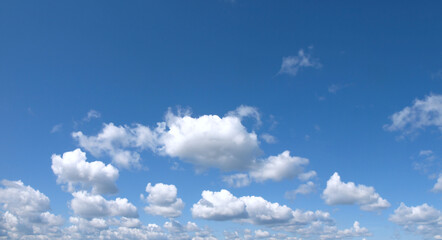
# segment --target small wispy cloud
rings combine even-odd
[[[281,67],[278,73],[279,74],[287,74],[292,76],[296,76],[301,68],[315,68],[317,69],[322,67],[322,65],[319,61],[318,59],[313,58],[309,52],[305,52],[302,48],[298,51],[298,55],[292,56],[283,57]],[[312,47],[308,48],[312,50]]]
[[[328,87],[328,92],[332,94],[336,94],[339,91],[345,88],[350,86],[350,84],[333,84]]]
[[[91,120],[94,119],[99,118],[101,117],[101,113],[95,110],[91,109],[87,114],[87,116],[83,118],[83,121],[87,121],[86,122]]]
[[[54,125],[51,130],[50,133],[55,133],[61,131],[62,128],[62,124],[56,124],[58,125]]]

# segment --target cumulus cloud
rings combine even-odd
[[[144,208],[145,212],[149,214],[155,215],[159,215],[165,217],[170,217],[172,218],[180,216],[184,207],[184,203],[181,198],[177,198],[177,189],[175,185],[169,185],[161,183],[157,183],[153,187],[150,182],[146,187],[146,192],[149,193],[145,200],[150,204]],[[144,195],[142,197],[144,200]]]
[[[137,209],[133,204],[129,203],[126,198],[117,198],[114,200],[107,200],[100,195],[90,194],[84,191],[74,192],[72,195],[75,197],[71,200],[70,205],[75,214],[81,217],[89,219],[94,218],[112,216],[120,216],[124,217],[133,218],[138,217]]]
[[[246,128],[241,122],[244,117],[249,116],[256,118],[260,122],[259,114],[255,108],[247,106],[241,106],[223,117],[216,115],[204,115],[194,118],[187,112],[175,114],[170,111],[166,114],[165,121],[158,123],[156,128],[152,128],[138,124],[131,126],[116,126],[112,123],[105,124],[101,132],[96,136],[87,136],[80,132],[75,132],[71,135],[77,140],[80,146],[88,151],[95,157],[109,155],[117,166],[129,168],[140,165],[140,152],[146,149],[150,149],[158,154],[179,158],[194,165],[197,169],[218,168],[224,170],[246,170],[261,152],[257,135],[253,132],[248,132]]]
[[[241,122],[241,117],[236,116],[229,114],[224,117],[220,117],[216,115],[205,115],[195,118],[188,115],[179,116],[169,112],[166,116],[166,126],[159,139],[160,145],[159,152],[168,156],[177,157],[202,169],[214,167],[224,170],[243,170],[248,168],[252,162],[260,153],[257,136],[254,132],[248,132]]]
[[[363,185],[356,185],[352,182],[345,183],[341,181],[339,174],[335,172],[327,182],[327,186],[323,193],[323,198],[328,205],[351,204],[358,204],[362,210],[368,211],[372,211],[381,210],[390,207],[390,203],[386,200],[380,197],[379,193],[376,193],[374,188]]]
[[[140,165],[140,155],[138,151],[142,149],[149,148],[154,149],[156,146],[156,132],[147,127],[138,124],[133,127],[125,126],[116,126],[112,123],[105,124],[101,132],[96,136],[86,136],[81,131],[72,133],[73,138],[77,140],[80,146],[96,157],[100,157],[103,155],[111,156],[112,160],[117,166],[126,168],[139,167]]]
[[[394,211],[394,214],[390,215],[389,220],[403,227],[406,231],[413,232],[420,234],[426,237],[431,238],[438,239],[437,236],[440,236],[442,227],[442,213],[438,210],[431,206],[425,203],[421,205],[412,207],[408,207],[402,202],[399,207]]]
[[[50,208],[50,201],[48,197],[39,191],[29,186],[25,186],[22,181],[15,181],[1,180],[0,197],[0,237],[5,236],[12,239],[18,239],[25,235],[29,237],[35,236],[36,237],[41,235],[52,236],[56,234],[60,231],[59,227],[65,222],[61,216],[57,216],[49,212]]]
[[[322,66],[318,59],[313,58],[310,54],[311,53],[307,53],[302,49],[300,49],[297,56],[293,56],[283,57],[281,67],[279,71],[279,74],[287,74],[289,75],[296,76],[301,68],[309,68],[307,67],[316,68],[321,68]]]
[[[195,218],[200,218],[214,220],[228,220],[245,218],[247,215],[245,207],[246,207],[245,203],[231,194],[229,191],[223,189],[219,192],[205,191],[202,192],[202,199],[191,208],[192,216]]]
[[[281,205],[278,203],[272,203],[261,197],[255,196],[250,196],[236,197],[228,191],[224,189],[218,192],[203,191],[201,199],[191,208],[193,218],[200,218],[210,220],[223,221],[230,220],[238,222],[243,222],[261,226],[265,226],[277,231],[282,231],[295,233],[307,237],[315,236],[317,237],[323,235],[320,239],[338,239],[338,236],[346,237],[353,236],[369,236],[370,234],[367,229],[359,227],[359,223],[355,223],[353,228],[345,230],[338,230],[335,225],[329,213],[320,211],[303,211],[298,209],[294,210],[285,205]],[[225,232],[226,238],[231,239],[235,239],[239,237],[238,233],[233,233]],[[250,231],[244,234],[244,239],[253,239]]]
[[[437,128],[442,132],[442,95],[431,94],[423,99],[416,99],[412,105],[406,107],[400,111],[395,113],[390,117],[392,123],[383,127],[389,131],[401,131],[405,134],[413,133],[421,129],[432,126]]]
[[[315,176],[316,176],[316,172],[312,171],[308,172],[304,172],[304,166],[310,163],[308,159],[295,156],[290,156],[290,151],[286,151],[276,156],[271,156],[265,159],[259,160],[254,161],[249,170],[248,174],[242,173],[235,174],[228,176],[223,176],[223,181],[234,187],[241,187],[249,185],[252,181],[259,182],[263,182],[269,180],[276,181],[280,181],[284,179],[289,179],[293,178],[297,176],[301,179],[307,180]]]
[[[52,169],[55,175],[57,175],[57,183],[66,183],[68,191],[72,192],[75,191],[75,185],[79,184],[84,187],[92,187],[92,193],[101,194],[112,193],[116,193],[118,189],[115,184],[119,174],[118,170],[110,164],[106,165],[102,162],[98,161],[90,162],[86,162],[86,153],[81,151],[79,148],[73,151],[65,152],[62,156],[54,154],[52,156]]]
[[[308,164],[309,160],[308,159],[294,156],[290,156],[290,151],[286,151],[276,156],[271,156],[267,159],[263,161],[259,162],[254,166],[250,172],[250,177],[254,179],[255,181],[260,182],[267,180],[279,181],[286,178],[292,178],[302,173],[303,171],[303,166]]]
[[[289,199],[295,199],[297,194],[301,194],[305,195],[314,192],[316,188],[315,184],[311,181],[308,182],[304,184],[302,184],[296,189],[292,191],[289,191],[285,193],[285,197]]]

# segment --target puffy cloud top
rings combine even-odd
[[[61,156],[56,154],[52,155],[52,169],[57,178],[58,183],[68,183],[68,190],[71,192],[75,191],[74,184],[80,184],[87,187],[92,187],[92,192],[97,194],[114,193],[118,190],[115,184],[120,172],[110,164],[106,165],[102,162],[98,161],[90,162],[86,162],[86,154],[79,149],[73,150],[75,151],[66,152]]]
[[[91,218],[111,216],[120,216],[127,217],[131,218],[138,217],[137,209],[133,204],[129,203],[126,198],[117,198],[114,200],[107,200],[100,195],[96,195],[90,194],[84,191],[76,192],[72,194],[74,197],[71,201],[71,207],[75,214],[85,218]]]
[[[358,204],[362,210],[369,211],[381,210],[390,207],[390,203],[386,200],[380,197],[379,193],[376,193],[374,188],[363,185],[356,185],[352,182],[345,183],[341,181],[339,174],[335,172],[327,182],[327,186],[323,193],[323,198],[327,204],[331,205],[348,204]]]
[[[146,187],[146,192],[149,194],[146,199],[149,204],[144,209],[147,213],[155,215],[160,215],[166,217],[177,217],[181,215],[181,212],[184,207],[184,204],[181,198],[177,198],[177,190],[176,186],[159,183],[152,186],[150,182]]]

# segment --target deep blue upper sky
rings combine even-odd
[[[404,226],[388,219],[402,202],[409,207],[426,203],[436,209],[442,209],[440,192],[431,191],[441,171],[441,123],[430,123],[408,134],[404,129],[387,130],[393,114],[413,105],[415,100],[442,94],[442,3],[437,1],[325,1],[197,0],[189,1],[0,1],[0,179],[19,180],[49,197],[53,214],[64,216],[69,227],[68,216],[80,216],[69,204],[73,196],[56,182],[57,177],[51,168],[51,155],[72,151],[79,146],[87,153],[88,161],[113,162],[110,156],[92,156],[88,149],[71,136],[72,132],[82,131],[86,136],[96,136],[103,128],[103,124],[128,125],[139,123],[155,129],[157,122],[163,122],[168,109],[190,109],[194,118],[206,115],[224,116],[241,105],[253,107],[259,111],[262,123],[259,127],[249,117],[242,121],[248,132],[256,132],[260,142],[260,160],[289,150],[291,155],[310,159],[307,169],[318,172],[315,181],[316,191],[289,201],[283,195],[303,183],[295,178],[278,181],[254,182],[242,188],[234,188],[222,181],[222,176],[233,174],[214,168],[196,174],[193,162],[172,154],[156,154],[149,150],[140,150],[142,169],[119,169],[118,195],[102,195],[109,200],[116,196],[126,198],[136,206],[143,224],[155,223],[162,227],[167,218],[155,217],[143,211],[145,204],[139,198],[148,182],[174,184],[186,205],[179,220],[183,224],[188,221],[196,222],[200,227],[208,225],[221,240],[223,230],[236,231],[235,221],[211,221],[192,216],[189,209],[200,199],[202,190],[219,191],[225,188],[237,197],[252,195],[296,209],[329,211],[340,229],[349,228],[357,220],[373,234],[366,239],[389,239],[400,236],[404,239],[422,239],[430,234],[414,231],[405,231]],[[342,181],[372,186],[392,207],[374,213],[360,210],[357,203],[351,205],[325,204],[323,191],[334,172],[338,172]],[[280,73],[283,57],[298,56],[301,49],[319,66],[300,67],[296,74]],[[425,150],[432,150],[429,170],[416,170],[416,162],[423,161]],[[239,229],[263,229],[273,234],[277,231],[267,225],[243,224]],[[442,216],[441,212],[438,223],[429,237],[442,236]],[[259,137],[265,133],[276,137],[276,143],[268,144]],[[429,116],[442,119],[442,110],[429,110]],[[91,109],[101,114],[98,118],[85,119]],[[176,171],[170,169],[175,161],[184,169]],[[442,103],[435,102],[435,109],[442,109]],[[2,214],[9,209],[0,209]]]

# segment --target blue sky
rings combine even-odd
[[[98,239],[355,239],[442,239],[442,151],[440,147],[442,130],[442,17],[439,12],[442,4],[435,1],[355,1],[325,2],[304,1],[197,0],[193,1],[37,1],[0,1],[0,153],[0,239]]]

